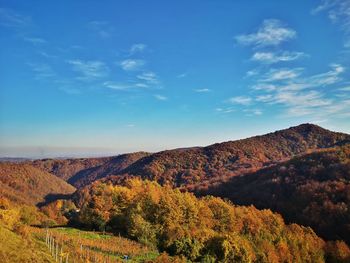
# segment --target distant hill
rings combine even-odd
[[[28,164],[18,163],[0,163],[0,197],[5,197],[17,203],[26,204],[31,204],[35,205],[45,201],[56,196],[68,195],[74,193],[75,188],[59,178],[53,175],[36,168]]]
[[[256,171],[262,168],[267,167],[299,155],[319,149],[331,147],[350,141],[350,135],[330,131],[313,124],[303,124],[298,126],[260,136],[253,137],[246,139],[214,144],[206,147],[202,147],[168,150],[152,154],[144,153],[136,153],[107,158],[78,159],[66,160],[41,160],[33,162],[35,166],[52,173],[78,187],[82,187],[98,179],[107,178],[116,183],[124,178],[137,176],[146,179],[155,180],[162,184],[169,184],[176,187],[181,187],[192,190],[200,184],[204,186],[219,182],[225,181],[232,177]]]
[[[317,149],[330,147],[342,142],[350,139],[350,135],[332,132],[315,125],[308,124],[304,124],[299,126],[260,136],[253,137],[246,139],[215,144],[207,147],[190,149],[165,151],[157,153],[141,159],[125,169],[121,173],[140,176],[144,178],[155,180],[161,183],[168,183],[175,186],[188,186],[195,185],[204,181],[215,181],[257,170],[263,167],[268,166],[289,159],[294,156]]]
[[[81,187],[87,185],[96,180],[111,175],[119,173],[136,161],[146,156],[150,155],[150,153],[142,152],[134,152],[136,153],[124,154],[112,157],[94,158],[66,159],[47,159],[37,160],[29,163],[44,171],[49,172],[77,187]]]
[[[108,177],[109,175],[118,174],[125,169],[134,163],[142,158],[146,157],[150,155],[150,153],[142,152],[134,152],[136,153],[124,154],[110,158],[102,164],[91,168],[82,170],[77,173],[68,180],[69,183],[79,188],[89,184],[92,182],[102,178]]]
[[[112,158],[109,157],[102,158],[88,158],[66,159],[48,159],[36,160],[29,163],[36,167],[47,172],[51,173],[64,180],[67,181],[79,172],[83,170],[98,166],[103,164]]]
[[[32,160],[30,158],[10,157],[0,157],[0,162],[9,162],[18,163],[28,161]]]
[[[233,178],[228,182],[219,184],[199,191],[202,195],[211,194],[217,196],[228,198],[236,204],[243,205],[253,205],[260,209],[268,208],[280,213],[288,221],[312,227],[318,234],[327,239],[343,239],[350,245],[350,144],[344,146],[323,150],[297,157],[287,162],[271,167],[240,177]]]

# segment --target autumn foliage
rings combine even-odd
[[[317,234],[329,240],[343,239],[350,244],[350,230],[349,226],[350,218],[350,143],[343,146],[330,149],[326,149],[298,157],[279,165],[237,178],[233,178],[229,182],[210,187],[207,189],[202,189],[200,194],[211,194],[227,198],[236,204],[247,205],[252,204],[261,209],[269,208],[280,213],[287,221],[309,226],[313,228]]]
[[[210,185],[214,183],[225,181],[234,176],[242,175],[289,159],[297,155],[304,154],[312,150],[330,147],[345,141],[350,141],[350,135],[333,132],[311,124],[304,124],[260,136],[253,137],[241,140],[218,143],[205,147],[196,147],[170,150],[153,153],[138,152],[106,158],[52,160],[48,159],[35,161],[33,165],[66,180],[78,188],[84,187],[96,180],[104,178],[118,184],[123,178],[138,177],[143,179],[154,180],[163,185],[168,184],[176,187],[180,187],[190,190],[201,185]]]
[[[42,202],[45,202],[49,196],[62,195],[67,195],[72,194],[75,190],[75,188],[64,181],[51,174],[36,168],[29,164],[19,163],[0,163],[0,197],[4,197],[16,203],[20,204],[35,205]]]
[[[105,184],[99,182],[79,192],[76,197],[76,201],[81,208],[79,221],[85,228],[110,231],[116,234],[121,234],[134,239],[144,244],[155,247],[172,255],[183,255],[190,261],[216,262],[324,262],[326,258],[336,257],[340,260],[350,259],[346,244],[336,245],[328,245],[313,232],[311,228],[306,228],[295,224],[286,225],[281,216],[268,210],[259,211],[253,207],[236,206],[221,199],[209,196],[199,199],[190,193],[181,193],[179,190],[161,186],[155,182],[145,181],[135,179],[126,181],[125,186],[116,186]]]

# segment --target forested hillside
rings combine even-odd
[[[52,199],[65,195],[72,194],[75,190],[75,188],[69,184],[53,175],[36,168],[28,164],[22,163],[0,163],[0,197],[5,197],[15,202],[23,204],[37,204],[46,200]]]
[[[101,158],[88,158],[66,159],[48,159],[36,160],[30,163],[31,164],[36,167],[47,172],[51,173],[64,180],[67,181],[79,172],[84,170],[104,164],[107,161],[111,159],[111,157]]]
[[[101,165],[96,166],[89,169],[82,170],[69,179],[68,182],[78,188],[82,187],[89,184],[94,181],[108,176],[114,174],[118,174],[126,168],[142,158],[150,155],[149,153],[143,152],[134,152],[136,153],[124,154],[109,158],[108,160]]]
[[[202,195],[211,194],[227,198],[236,204],[247,205],[252,204],[260,209],[269,208],[282,214],[285,219],[290,222],[295,222],[304,225],[310,226],[321,236],[328,239],[342,239],[350,243],[350,144],[343,146],[319,151],[298,157],[270,168],[263,169],[255,173],[249,174],[242,177],[232,178],[229,182],[211,186],[207,189],[197,189]]]
[[[146,179],[155,180],[162,184],[169,184],[176,187],[181,187],[191,190],[199,184],[208,184],[224,181],[231,177],[251,172],[289,159],[295,156],[317,149],[330,147],[350,141],[350,135],[333,132],[311,124],[303,124],[298,126],[264,135],[241,140],[214,144],[206,147],[199,147],[164,151],[152,154],[142,153],[127,154],[111,158],[94,159],[52,160],[35,160],[34,165],[65,179],[77,187],[82,187],[98,179],[114,175],[111,180],[118,182],[122,179],[136,176]]]
[[[148,179],[155,180],[163,184],[167,183],[177,187],[184,186],[188,189],[195,185],[204,181],[210,184],[216,181],[221,181],[233,176],[241,175],[279,162],[314,149],[330,147],[334,145],[350,139],[350,135],[342,134],[329,131],[317,126],[309,124],[306,124],[271,133],[242,140],[221,143],[202,148],[179,150],[174,150],[157,153],[142,159],[121,172],[127,174],[140,176]]]
[[[148,252],[139,256],[143,258],[150,256],[154,262],[265,262],[350,262],[350,250],[343,240],[349,243],[350,229],[350,135],[332,132],[314,125],[304,124],[295,127],[260,136],[202,147],[185,148],[153,153],[139,152],[112,157],[75,159],[49,159],[18,163],[0,163],[0,202],[10,201],[12,209],[0,208],[0,222],[6,233],[17,242],[28,237],[16,237],[17,226],[34,224],[44,226],[69,225],[78,228],[93,231],[101,231],[131,239],[138,242],[134,247],[144,246]],[[119,247],[94,241],[86,253],[77,252],[82,241],[78,239],[69,249],[80,261],[97,257],[103,260],[110,257],[120,259]],[[98,252],[102,247],[113,252]],[[74,240],[67,235],[61,240]],[[42,236],[42,231],[32,228],[31,231],[36,231]],[[231,202],[222,200],[218,197],[228,198]],[[77,192],[69,182],[78,188]],[[42,258],[47,256],[43,250]],[[62,234],[56,232],[56,238]],[[128,245],[131,240],[124,240]]]
[[[127,255],[129,263],[149,262],[161,263],[165,262],[184,263],[186,262],[177,258],[170,257],[166,254],[161,254],[155,249],[126,238],[114,236],[109,233],[82,231],[77,229],[64,227],[58,227],[55,222],[33,206],[23,205],[17,203],[13,203],[6,198],[0,197],[0,263],[32,263],[67,262],[84,263],[88,262],[105,263],[126,262],[122,259]]]
[[[87,229],[104,230],[127,236],[151,247],[155,247],[172,255],[183,255],[189,260],[197,262],[308,262],[347,262],[350,258],[350,249],[342,242],[334,242],[326,243],[314,233],[312,229],[294,224],[286,225],[280,215],[273,213],[269,210],[258,210],[253,207],[236,206],[221,199],[209,196],[198,200],[192,193],[182,193],[177,189],[169,187],[162,187],[154,182],[133,179],[126,181],[125,186],[115,186],[97,182],[86,188],[77,192],[75,198],[81,210],[77,221]]]

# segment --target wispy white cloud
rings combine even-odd
[[[35,78],[39,80],[50,78],[56,76],[55,72],[54,71],[50,65],[43,63],[27,63],[35,74]]]
[[[178,75],[177,74],[177,78],[185,78],[187,75],[187,73],[182,73]]]
[[[7,8],[0,8],[0,24],[1,26],[10,27],[16,28],[23,27],[27,26],[32,23],[31,19],[29,16],[25,16],[18,13],[11,9]]]
[[[350,90],[344,81],[344,73],[346,69],[343,65],[332,63],[328,71],[318,74],[306,75],[306,69],[299,67],[293,68],[283,67],[267,68],[262,66],[247,72],[246,79],[253,81],[250,86],[253,96],[249,97],[244,96],[234,97],[229,100],[230,103],[241,105],[242,111],[252,116],[262,114],[261,110],[254,111],[257,107],[270,106],[283,108],[284,116],[290,117],[303,116],[308,116],[317,119],[326,119],[330,116],[334,116],[338,117],[345,116],[349,117],[350,94],[345,93]],[[280,47],[275,48],[282,43],[296,37],[297,33],[292,29],[287,27],[277,20],[265,20],[256,33],[237,36],[236,41],[240,44],[253,46],[253,48],[264,48],[263,50],[255,51],[250,60],[255,61],[260,63],[269,65],[282,62],[294,61],[307,56],[304,52],[299,52],[283,51]],[[313,12],[316,13],[327,10],[328,13],[333,22],[339,22],[348,26],[344,29],[348,36],[350,35],[350,22],[345,20],[350,16],[350,0],[340,0],[328,1],[326,0]],[[350,36],[349,39],[349,48],[350,46]],[[342,84],[343,88],[338,87]]]
[[[225,114],[229,113],[236,112],[236,109],[235,109],[231,107],[226,107],[224,108],[216,108],[215,111],[221,113],[225,113]]]
[[[253,84],[252,89],[256,90],[269,91],[271,91],[276,90],[277,86],[275,84],[267,83],[269,84],[265,83],[258,83],[254,85]]]
[[[255,99],[256,101],[261,102],[271,102],[273,99],[273,95],[269,94],[265,95],[258,95]]]
[[[67,94],[72,95],[76,95],[81,94],[81,90],[76,88],[70,87],[62,86],[58,88],[60,89],[58,90],[60,90]]]
[[[323,110],[325,110],[325,106],[329,107],[333,104],[332,100],[324,98],[324,95],[319,92],[315,91],[310,91],[306,92],[298,93],[292,92],[288,92],[280,93],[276,95],[276,103],[282,104],[287,107],[287,112],[286,112],[288,116],[300,116],[316,114]]]
[[[156,73],[152,72],[144,72],[138,75],[137,76],[138,79],[143,81],[147,81],[146,82],[151,84],[155,84],[159,83],[158,77]]]
[[[253,90],[258,93],[254,99],[254,103],[260,103],[270,105],[279,105],[285,108],[285,116],[293,117],[306,115],[321,118],[333,114],[339,116],[344,115],[346,110],[344,106],[350,97],[344,94],[336,99],[336,93],[330,95],[323,89],[326,87],[332,87],[332,85],[341,83],[342,80],[341,75],[345,72],[345,68],[339,64],[330,64],[330,70],[324,73],[316,74],[309,76],[302,76],[303,71],[297,70],[295,74],[294,69],[282,69],[283,74],[280,73],[281,69],[277,70],[273,69],[264,74],[259,78],[255,79],[255,84],[251,86]],[[268,83],[265,82],[268,78]]]
[[[324,11],[330,8],[335,7],[337,1],[335,0],[321,0],[321,4],[314,8],[311,12],[312,14],[316,14],[320,12]]]
[[[321,4],[312,10],[312,14],[317,14],[321,12],[327,12],[328,16],[328,17],[334,24],[338,24],[341,28],[345,34],[345,36],[344,47],[349,48],[350,48],[350,1],[348,0],[322,0]]]
[[[267,82],[282,81],[280,80],[294,79],[298,77],[301,73],[303,70],[302,68],[298,68],[290,69],[286,68],[282,68],[280,69],[272,69],[268,72],[265,75],[261,80],[262,81]]]
[[[251,70],[250,70],[246,72],[246,77],[251,77],[255,76],[259,74],[259,70],[255,69]]]
[[[206,93],[211,92],[211,90],[207,88],[204,88],[200,89],[195,89],[194,91],[198,93]]]
[[[38,51],[38,55],[39,54],[44,57],[47,58],[57,58],[58,56],[57,55],[53,55],[48,53],[44,51]]]
[[[23,15],[12,9],[6,8],[0,8],[0,27],[8,28],[12,30],[17,33],[17,37],[21,38],[22,40],[30,43],[34,45],[46,44],[48,41],[43,38],[35,36],[31,36],[30,32],[34,25],[34,24],[31,17],[29,16]]]
[[[112,32],[115,30],[113,28],[108,21],[104,21],[94,20],[95,21],[91,21],[88,23],[88,27],[96,33],[101,37],[104,38],[108,38],[112,36]]]
[[[233,97],[229,99],[228,98],[228,102],[232,103],[233,104],[237,104],[244,105],[246,106],[251,104],[252,102],[252,98],[245,96],[236,96],[238,97]]]
[[[134,88],[134,86],[128,83],[122,83],[110,81],[107,81],[102,84],[107,88],[114,90],[123,91],[128,90]]]
[[[144,83],[136,83],[135,86],[139,88],[147,88],[150,86]]]
[[[316,88],[325,87],[333,84],[340,83],[342,80],[342,76],[341,76],[345,69],[344,67],[338,64],[332,64],[330,65],[331,69],[327,72],[313,75],[306,77],[298,77],[291,80],[287,83],[285,83],[279,87],[282,90],[298,90]]]
[[[45,44],[48,42],[45,39],[37,37],[24,37],[23,39],[26,41],[31,43],[35,45]]]
[[[120,66],[121,66],[123,70],[128,71],[134,71],[139,70],[145,65],[145,61],[144,60],[134,59],[127,59],[120,62]]]
[[[276,46],[284,42],[292,39],[296,37],[296,31],[286,26],[280,21],[276,19],[268,19],[263,21],[262,25],[261,25],[256,33],[247,34],[243,35],[239,35],[235,37],[236,41],[240,44],[247,45],[251,45],[257,47],[272,46]]]
[[[345,69],[342,65],[338,64],[330,64],[331,70],[325,73],[318,74],[310,77],[307,81],[309,83],[313,86],[324,86],[336,83],[340,81],[341,79],[341,75],[345,70]]]
[[[263,114],[263,111],[259,109],[243,109],[243,112],[247,113],[246,114],[246,116],[259,116]]]
[[[142,90],[152,90],[162,88],[158,87],[160,83],[159,79],[156,73],[151,71],[142,71],[144,72],[139,72],[131,78],[129,77],[127,81],[114,81],[110,80],[103,83],[103,86],[110,89],[118,91],[131,91],[136,92]],[[119,63],[123,70],[128,71],[137,71],[141,69],[146,62],[142,60],[132,59],[126,59]],[[168,99],[161,95],[155,94],[157,95],[152,95],[159,100],[163,100]]]
[[[312,91],[301,92],[297,91],[278,91],[275,95],[271,97],[270,102],[272,103],[276,103],[285,104],[290,106],[301,107],[317,107],[321,106],[330,105],[331,101],[328,99],[324,99],[322,93],[319,92],[314,90],[310,90]]]
[[[267,64],[271,64],[281,62],[286,62],[296,60],[301,58],[305,56],[306,55],[302,52],[293,52],[283,51],[285,52],[280,52],[276,53],[272,52],[255,52],[251,58],[252,61],[256,61]]]
[[[136,53],[140,53],[146,50],[147,46],[146,44],[140,43],[136,43],[138,44],[134,44],[130,47],[129,51],[130,55],[132,55]]]
[[[77,95],[81,94],[85,89],[86,91],[86,86],[83,87],[71,79],[59,78],[55,78],[52,82],[59,90],[69,95]]]
[[[136,90],[148,88],[150,87],[148,85],[143,83],[127,82],[119,82],[111,81],[107,81],[102,84],[105,86],[105,87],[110,89],[122,91],[131,90]]]
[[[91,80],[99,78],[105,77],[109,74],[109,69],[105,63],[101,61],[84,61],[80,60],[76,59],[78,60],[71,60],[67,61],[73,68],[73,70],[81,74],[81,76],[77,78],[79,79],[84,80]]]
[[[168,100],[168,97],[164,96],[165,95],[155,94],[154,96],[157,100],[164,101]]]
[[[263,113],[263,111],[259,109],[255,109],[255,111],[254,109],[252,113],[255,115],[262,115]]]
[[[312,14],[317,14],[321,12],[327,12],[329,19],[334,23],[340,25],[345,34],[345,38],[344,45],[346,48],[350,48],[350,1],[348,0],[322,0],[320,5],[315,8],[312,10]]]
[[[350,93],[350,85],[349,87],[344,87],[337,90],[344,91],[349,91]]]
[[[275,93],[266,95],[261,95],[256,97],[256,101],[266,103],[271,105],[278,104],[286,107],[286,114],[289,116],[300,116],[312,114],[319,112],[320,110],[332,105],[333,101],[324,97],[324,94],[318,91],[313,90],[307,91],[282,91],[280,90]]]

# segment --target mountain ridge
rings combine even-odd
[[[169,184],[176,187],[184,187],[189,190],[193,189],[196,184],[205,182],[209,184],[216,181],[226,180],[231,177],[248,173],[289,159],[297,155],[321,148],[327,148],[350,141],[350,135],[342,133],[333,132],[313,124],[303,124],[263,135],[254,136],[249,138],[218,143],[203,147],[180,148],[153,153],[139,152],[121,155],[113,157],[76,159],[55,161],[39,160],[33,162],[34,166],[38,167],[54,174],[73,184],[77,188],[83,187],[98,179],[108,178],[115,182],[124,178],[137,176],[146,179],[155,180],[162,184]],[[72,171],[67,172],[64,167],[68,167],[67,163],[76,164]]]

